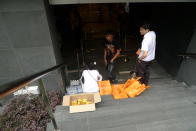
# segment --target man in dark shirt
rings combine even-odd
[[[108,71],[108,76],[109,80],[114,81],[116,77],[113,71],[114,69],[114,64],[115,60],[119,57],[121,49],[120,47],[120,43],[118,41],[114,40],[113,35],[113,33],[112,32],[108,32],[105,36],[105,41],[104,45],[105,43],[104,56],[104,60],[106,67],[107,73]]]

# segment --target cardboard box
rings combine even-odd
[[[69,112],[72,113],[82,112],[91,111],[95,111],[96,109],[95,104],[99,102],[101,102],[101,98],[99,93],[81,93],[83,94],[79,94],[65,95],[63,98],[63,102],[62,106],[69,106]],[[73,106],[71,105],[72,101],[78,100],[79,99],[86,99],[91,102],[92,102],[92,104],[78,105]]]

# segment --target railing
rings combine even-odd
[[[196,58],[196,53],[182,53],[177,56],[179,56],[185,59],[194,58]]]
[[[20,81],[16,84],[15,82],[14,84],[7,87],[3,90],[0,91],[0,99],[1,99],[11,94],[12,94],[17,91],[32,83],[33,82],[38,81],[39,84],[38,88],[39,86],[40,93],[41,93],[43,97],[43,101],[48,110],[48,112],[52,120],[52,121],[55,131],[58,131],[59,129],[58,127],[52,111],[46,90],[46,89],[43,82],[42,78],[44,77],[53,71],[57,70],[60,76],[59,78],[60,78],[59,82],[61,87],[60,88],[63,95],[65,93],[65,89],[66,83],[65,84],[66,74],[65,72],[66,64],[64,63],[61,64],[57,65],[51,68],[45,70],[30,77]]]

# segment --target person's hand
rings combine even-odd
[[[107,60],[105,58],[104,62],[106,66],[107,64]]]
[[[100,79],[99,75],[97,80],[100,81],[101,77]]]
[[[110,63],[113,63],[114,61],[115,60],[110,60]]]
[[[138,49],[136,53],[138,55],[140,55],[141,51],[141,49]]]

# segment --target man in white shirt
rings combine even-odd
[[[140,34],[144,36],[142,42],[141,49],[137,52],[138,58],[136,65],[136,75],[139,77],[141,77],[140,82],[146,84],[144,85],[148,85],[149,78],[150,76],[149,67],[151,63],[155,58],[156,41],[156,35],[154,31],[151,31],[151,25],[149,24],[142,24],[144,25],[140,26]]]

